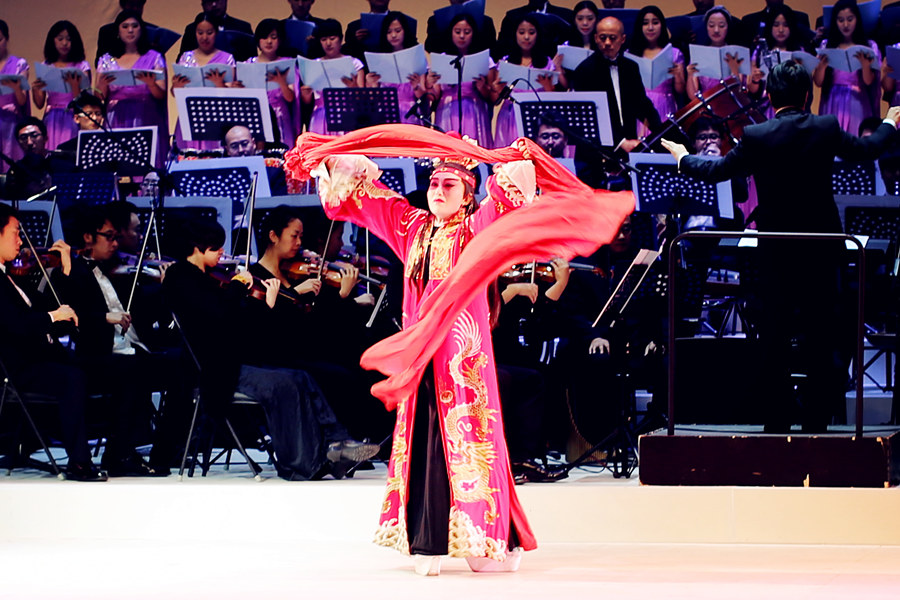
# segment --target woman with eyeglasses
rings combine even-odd
[[[29,66],[25,59],[9,54],[8,48],[9,30],[6,21],[0,20],[0,145],[4,154],[14,160],[20,159],[23,155],[23,151],[15,140],[14,129],[17,122],[30,114],[30,107],[29,94],[23,87],[21,80],[6,76],[13,75],[19,75],[28,76]],[[6,161],[0,160],[0,173],[5,173],[9,167]]]

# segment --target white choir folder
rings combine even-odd
[[[728,45],[721,47],[704,46],[692,44],[689,47],[691,61],[697,65],[699,75],[721,80],[732,77],[731,71],[726,60],[726,55],[735,56],[739,61],[739,73],[749,76],[751,67],[750,52],[748,48],[735,45]]]
[[[64,79],[65,75],[72,72],[76,72],[81,74],[81,79],[79,85],[79,90],[86,90],[90,88],[91,82],[88,74],[76,67],[66,67],[60,68],[45,64],[41,62],[34,63],[36,77],[46,83],[45,91],[55,93],[73,93]]]
[[[353,78],[357,70],[351,57],[313,60],[298,55],[297,59],[303,85],[308,86],[317,91],[327,88],[343,88],[347,87],[342,78]]]
[[[501,60],[498,64],[499,77],[500,81],[508,84],[518,80],[514,87],[517,89],[536,89],[539,91],[544,91],[543,85],[538,81],[538,77],[542,75],[551,77],[554,86],[558,80],[558,73],[553,70],[532,68],[514,64]]]
[[[173,65],[173,75],[180,75],[188,78],[191,81],[184,87],[217,87],[207,77],[210,73],[217,72],[225,74],[224,81],[227,83],[234,81],[234,67],[224,64],[218,64],[214,63],[199,67],[191,67],[179,65]]]
[[[144,85],[137,76],[144,73],[152,73],[157,81],[164,80],[164,74],[162,70],[140,69],[118,69],[120,70],[103,71],[101,75],[109,75],[113,77],[112,85],[121,86],[131,86]]]
[[[239,63],[236,67],[236,72],[235,79],[241,82],[245,88],[260,89],[277,89],[280,87],[277,82],[268,79],[270,73],[281,72],[286,72],[287,77],[286,81],[290,85],[294,84],[295,80],[295,73],[296,61],[293,59],[286,59],[265,63],[261,62],[249,63]]]
[[[428,70],[428,64],[423,45],[419,44],[413,47],[390,53],[378,53],[368,52],[364,53],[369,72],[379,75],[382,83],[399,84],[406,83],[411,75],[415,74],[424,75]]]
[[[672,44],[667,44],[654,58],[650,59],[634,55],[626,51],[624,54],[625,57],[637,63],[640,69],[641,77],[645,88],[649,90],[654,89],[662,83],[673,76],[669,71],[675,65]]]
[[[869,57],[870,59],[874,59],[874,53],[870,47],[861,45],[855,45],[846,49],[830,48],[821,48],[817,50],[817,56],[827,56],[829,66],[835,69],[847,72],[855,72],[863,67],[857,57],[858,53]],[[880,65],[873,64],[872,69],[880,69]]]
[[[562,67],[569,70],[575,70],[580,64],[594,53],[593,50],[577,46],[559,45],[556,52],[562,56]]]
[[[475,54],[462,56],[462,80],[465,84],[479,77],[487,75],[491,67],[489,49]],[[458,76],[456,68],[451,64],[458,56],[439,53],[431,53],[431,71],[440,76],[442,85],[456,85]]]

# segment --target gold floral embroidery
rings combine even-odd
[[[429,280],[442,280],[447,278],[451,269],[454,255],[453,248],[457,235],[457,230],[464,219],[462,211],[436,230],[430,238],[425,230],[411,245],[404,272],[406,277],[413,277],[415,269],[429,252]],[[427,229],[433,224],[433,219],[427,219],[422,227]]]
[[[405,521],[405,517],[402,512],[399,519],[395,518],[385,522],[381,523],[375,534],[374,542],[378,545],[394,548],[404,554],[409,554],[409,546],[407,529]]]
[[[501,169],[495,169],[495,177],[494,179],[496,183],[511,201],[512,207],[518,207],[526,203],[526,199],[524,195],[520,190],[513,182],[505,171]],[[498,202],[498,205],[503,206],[503,203]]]
[[[501,561],[506,559],[508,547],[507,541],[488,537],[483,529],[474,523],[468,514],[455,507],[451,509],[448,548],[448,555],[452,557],[485,557]]]
[[[408,461],[407,426],[406,413],[408,409],[408,402],[400,402],[397,407],[397,425],[394,435],[391,453],[392,460],[389,466],[385,496],[382,509],[382,514],[388,514],[392,507],[392,495],[395,495],[398,503],[398,511],[402,516],[405,512],[405,469]]]
[[[497,459],[497,452],[489,438],[491,421],[496,421],[496,410],[487,408],[488,394],[482,371],[487,365],[487,355],[481,350],[482,338],[477,324],[471,315],[465,310],[458,318],[453,330],[457,351],[449,362],[450,375],[457,387],[471,389],[475,398],[468,403],[463,395],[457,395],[451,390],[442,391],[439,398],[442,403],[451,405],[445,418],[445,426],[448,454],[448,468],[454,501],[467,503],[484,502],[489,506],[484,514],[485,523],[494,523],[499,516],[495,494],[500,490],[490,486],[491,465]]]

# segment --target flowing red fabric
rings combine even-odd
[[[488,163],[501,163],[527,159],[533,162],[541,194],[534,203],[509,213],[486,228],[465,247],[450,274],[422,304],[418,315],[412,315],[406,329],[374,345],[364,353],[361,363],[364,368],[381,372],[389,378],[373,386],[372,391],[391,410],[404,398],[414,394],[425,369],[457,317],[485,288],[487,284],[514,263],[548,259],[553,256],[572,257],[589,255],[613,239],[623,221],[634,209],[633,193],[595,190],[587,186],[530,140],[522,138],[508,148],[489,150],[478,147],[457,137],[417,126],[400,124],[369,127],[337,138],[309,133],[299,136],[296,147],[287,153],[285,168],[292,177],[303,180],[327,157],[342,154],[356,154],[378,157],[427,157],[444,158],[465,157]]]

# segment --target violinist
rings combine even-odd
[[[106,481],[107,476],[93,465],[87,439],[85,419],[86,386],[84,373],[72,364],[66,352],[55,337],[60,323],[69,322],[79,325],[78,315],[70,306],[63,304],[52,308],[43,306],[43,297],[32,290],[26,293],[24,284],[15,282],[9,274],[9,265],[18,255],[22,245],[18,213],[7,204],[0,203],[0,360],[19,391],[45,394],[57,399],[64,446],[68,455],[67,479],[82,481]],[[61,255],[61,269],[67,273],[72,268],[68,245],[59,239],[51,248]]]
[[[309,372],[319,384],[341,421],[346,424],[353,435],[359,438],[381,439],[391,432],[390,414],[369,393],[372,375],[359,367],[359,357],[363,350],[358,342],[362,337],[353,327],[362,327],[361,309],[353,292],[358,282],[359,270],[349,263],[330,263],[324,279],[317,278],[316,262],[299,258],[303,235],[303,224],[296,209],[281,204],[268,213],[262,223],[260,248],[265,246],[264,255],[248,271],[258,279],[278,278],[284,293],[279,295],[274,308],[282,335],[259,346],[256,358],[272,365],[297,367]],[[301,270],[308,275],[306,279],[296,279]]]
[[[565,477],[565,472],[548,469],[535,458],[545,458],[552,427],[563,420],[564,388],[552,359],[555,345],[553,340],[558,337],[556,306],[568,283],[570,272],[569,264],[565,259],[557,257],[547,263],[530,263],[515,266],[502,275],[498,281],[499,301],[494,319],[497,323],[492,332],[495,356],[498,363],[498,379],[512,471],[517,483],[534,482],[552,482]]]
[[[155,469],[147,464],[134,448],[140,444],[140,436],[150,431],[151,408],[150,393],[154,387],[149,378],[155,372],[149,350],[132,327],[132,318],[107,274],[118,246],[119,234],[109,218],[109,207],[99,206],[83,212],[78,230],[84,247],[73,260],[70,273],[54,270],[53,279],[62,299],[70,304],[81,316],[78,331],[73,335],[76,357],[88,377],[89,389],[108,393],[113,398],[109,408],[110,431],[101,464],[110,476],[164,476],[169,474],[168,468]]]
[[[639,381],[649,389],[659,392],[663,377],[660,347],[665,334],[662,298],[637,290],[621,319],[614,326],[602,321],[594,326],[595,320],[640,249],[638,238],[632,234],[634,226],[643,222],[638,218],[648,216],[634,213],[624,221],[613,241],[582,261],[601,267],[605,277],[578,270],[573,271],[566,294],[561,298],[560,314],[564,316],[568,339],[561,352],[561,362],[567,372],[570,407],[576,428],[591,444],[597,443],[615,429],[625,395],[622,383],[626,374],[634,381]]]
[[[181,237],[182,247],[176,250],[179,260],[168,269],[163,284],[164,297],[175,315],[200,365],[200,387],[207,411],[222,414],[236,391],[262,402],[266,412],[268,427],[275,449],[277,470],[280,477],[289,480],[307,480],[331,475],[336,478],[342,477],[350,463],[369,459],[379,451],[378,445],[361,443],[351,439],[345,427],[339,422],[316,382],[303,370],[254,365],[254,356],[260,352],[259,343],[272,343],[280,337],[277,329],[268,329],[269,337],[261,342],[236,333],[263,329],[261,324],[272,323],[270,311],[276,304],[281,281],[273,277],[261,282],[266,291],[265,303],[248,298],[248,285],[252,284],[252,276],[247,272],[240,272],[223,288],[209,273],[218,263],[223,253],[224,231],[217,223],[195,222],[186,227]]]

